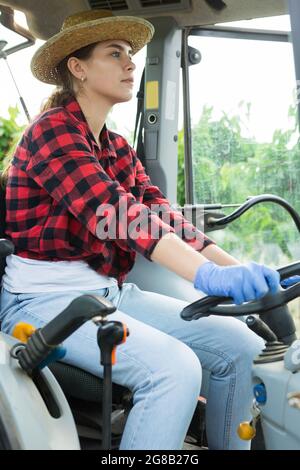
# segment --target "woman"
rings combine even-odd
[[[262,340],[235,319],[210,316],[198,322],[184,322],[179,315],[186,302],[154,293],[142,291],[134,284],[124,282],[127,273],[133,265],[136,251],[194,283],[195,288],[207,294],[231,296],[238,303],[257,298],[280,287],[278,272],[257,264],[241,265],[171,208],[169,203],[157,187],[152,185],[134,151],[123,137],[106,129],[105,120],[113,104],[131,100],[134,68],[131,56],[152,39],[153,25],[143,19],[128,17],[113,17],[108,11],[90,11],[68,17],[60,33],[47,41],[35,54],[32,60],[32,73],[41,81],[58,85],[58,90],[48,101],[43,111],[27,128],[17,148],[8,172],[7,191],[7,235],[15,243],[16,253],[8,258],[2,289],[2,329],[10,334],[16,322],[23,321],[41,327],[60,312],[75,298],[85,292],[106,296],[118,309],[111,317],[127,324],[131,333],[127,342],[118,348],[118,360],[113,369],[113,381],[133,390],[134,405],[129,415],[121,443],[121,449],[181,449],[200,394],[202,367],[211,371],[207,409],[207,432],[210,449],[247,449],[249,444],[240,440],[236,433],[237,424],[249,418],[251,398],[251,362],[263,346]],[[95,325],[89,321],[66,341],[67,354],[65,361],[101,376]],[[162,214],[150,209],[160,204]],[[164,216],[169,216],[169,223],[164,222]]]

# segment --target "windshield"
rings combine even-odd
[[[209,203],[234,204],[242,203],[250,196],[266,193],[271,193],[285,198],[300,212],[300,154],[298,140],[296,86],[292,45],[284,34],[270,37],[260,36],[246,39],[242,32],[225,37],[212,31],[209,35],[189,36],[189,45],[199,50],[202,58],[199,64],[189,67],[191,121],[192,125],[192,145],[194,202],[198,204]],[[300,257],[299,234],[288,214],[280,207],[271,203],[266,203],[254,208],[224,230],[212,232],[212,237],[225,249],[243,261],[253,260],[276,267],[289,263]],[[289,31],[289,16],[233,23],[229,26],[275,30],[285,33]],[[223,209],[226,215],[235,208]]]

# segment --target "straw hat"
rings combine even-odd
[[[60,78],[57,71],[57,65],[66,57],[73,52],[90,44],[101,41],[117,39],[128,41],[131,46],[133,55],[137,52],[150,41],[154,33],[154,28],[152,24],[146,20],[141,18],[128,16],[113,16],[111,10],[89,10],[72,15],[66,18],[59,33],[55,35],[45,42],[35,53],[31,62],[31,70],[34,76],[40,81],[56,85],[60,85]]]

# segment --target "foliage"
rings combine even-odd
[[[266,193],[270,193],[283,197],[300,212],[300,149],[298,140],[297,109],[291,107],[288,113],[293,123],[292,129],[274,131],[272,143],[260,143],[242,134],[250,117],[251,106],[241,103],[241,115],[229,117],[225,114],[217,121],[212,118],[213,108],[205,107],[199,121],[192,130],[194,187],[196,203],[220,203],[225,204],[242,203],[250,196]],[[300,256],[299,235],[289,215],[280,206],[270,203],[256,206],[223,231],[216,231],[211,234],[224,249],[244,260],[252,259],[274,265],[282,264]],[[179,146],[178,203],[184,205],[184,176],[183,131],[179,132]]]
[[[12,153],[24,130],[25,126],[19,126],[16,121],[18,116],[19,112],[17,107],[9,107],[8,111],[9,113],[9,118],[0,117],[0,171],[5,167],[7,162],[10,158]]]

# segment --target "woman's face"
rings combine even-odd
[[[86,77],[85,86],[90,88],[91,91],[104,97],[110,101],[112,105],[117,103],[129,101],[132,97],[134,78],[134,71],[136,67],[132,60],[132,54],[130,44],[122,40],[108,40],[99,43],[94,49],[90,58],[81,62]]]

